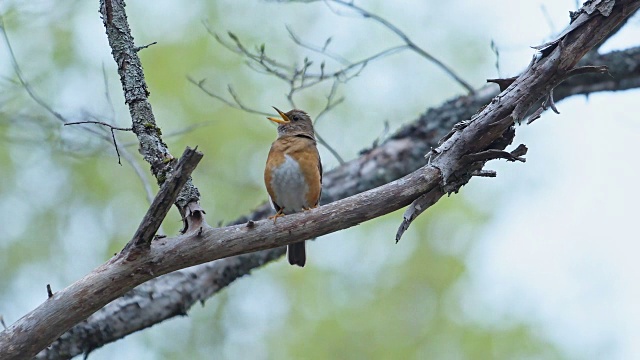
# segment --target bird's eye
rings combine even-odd
[[[296,115],[293,115],[292,118],[293,121],[298,121],[299,119],[300,118]]]

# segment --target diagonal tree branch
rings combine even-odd
[[[117,65],[124,93],[125,102],[128,106],[132,121],[132,128],[138,139],[140,147],[140,152],[145,160],[151,165],[151,172],[156,177],[158,184],[162,184],[173,171],[175,160],[161,136],[161,129],[157,126],[151,105],[148,100],[149,93],[140,59],[137,53],[143,48],[135,46],[124,8],[124,0],[100,0],[100,11],[113,57]],[[175,203],[184,219],[183,233],[189,230],[188,204],[199,202],[200,193],[189,178],[186,184],[182,189]]]
[[[195,302],[204,301],[236,279],[248,274],[252,270],[284,255],[284,248],[276,248],[224,259],[160,277],[146,283],[113,302],[76,326],[37,356],[42,359],[55,359],[66,358],[91,351],[108,343],[177,315],[183,315]],[[364,151],[361,156],[326,174],[323,203],[331,202],[367,190],[415,170],[426,163],[423,156],[432,147],[437,147],[438,140],[448,133],[453,125],[465,119],[471,118],[478,109],[488,104],[498,93],[496,85],[490,85],[478,91],[472,96],[461,96],[428,111],[415,121],[407,125],[378,147]],[[581,60],[579,65],[607,65],[612,76],[586,75],[569,79],[555,89],[556,101],[572,96],[604,91],[618,91],[640,87],[640,46],[622,51],[617,51],[602,55],[591,53]],[[233,223],[237,224],[266,217],[270,209],[265,206]]]

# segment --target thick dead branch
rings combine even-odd
[[[502,158],[512,161],[525,161],[520,156],[526,153],[526,148],[523,144],[510,153],[502,150],[510,143],[514,135],[512,130],[513,121],[520,121],[534,104],[543,97],[547,97],[542,108],[550,107],[557,112],[553,99],[553,89],[559,84],[575,73],[601,71],[592,67],[574,68],[580,59],[621,23],[632,12],[636,11],[640,6],[640,1],[621,1],[595,0],[584,4],[583,11],[567,29],[555,40],[537,48],[541,53],[535,57],[527,70],[513,81],[504,91],[461,128],[449,134],[445,141],[436,149],[431,151],[430,165],[441,171],[443,180],[441,184],[444,193],[456,192],[474,176],[480,169],[473,169],[473,163],[481,162],[480,168],[487,160]],[[410,207],[398,231],[396,241],[417,216],[436,201],[438,196],[431,190]]]

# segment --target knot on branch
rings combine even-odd
[[[184,212],[182,220],[183,220],[183,227],[181,230],[181,234],[192,233],[197,231],[201,232],[204,225],[206,225],[205,216],[204,218],[205,212],[202,208],[199,203],[194,201],[187,204],[184,208],[179,208]]]

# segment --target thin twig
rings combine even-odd
[[[330,91],[327,97],[327,101],[324,107],[315,118],[314,125],[318,124],[319,119],[321,118],[331,110],[338,105],[344,101],[344,97],[339,98],[335,101],[333,100],[336,94],[339,84],[339,82],[336,78],[333,83]]]
[[[8,49],[12,66],[19,83],[25,90],[31,99],[38,105],[54,117],[65,124],[69,124],[69,120],[56,111],[39,96],[36,93],[24,76],[18,64],[18,62],[5,29],[2,17],[0,15],[0,33],[1,31],[5,43]],[[103,133],[97,131],[90,128],[83,128],[87,131],[107,141],[109,141],[108,137]],[[116,147],[116,153],[118,150]]]
[[[240,40],[236,35],[231,32],[227,33],[233,42],[232,44],[224,40],[209,28],[206,22],[207,31],[214,36],[217,41],[230,50],[244,56],[249,60],[248,65],[253,69],[259,72],[272,75],[285,81],[289,87],[286,98],[291,108],[298,108],[294,96],[299,92],[333,78],[334,82],[325,107],[316,118],[316,122],[333,108],[343,102],[345,98],[334,99],[339,84],[346,82],[359,75],[369,62],[395,53],[408,48],[407,45],[396,46],[382,51],[329,74],[324,72],[324,62],[320,66],[320,73],[314,74],[308,71],[312,64],[306,58],[301,68],[287,66],[266,55],[264,45],[260,46],[255,53],[251,52]],[[231,101],[222,96],[207,90],[204,86],[204,80],[197,82],[193,79],[189,78],[191,82],[210,96],[234,108],[257,114],[269,116],[272,114],[250,108],[242,102],[231,86],[228,87],[228,91],[234,101]],[[318,143],[324,146],[336,159],[340,164],[344,164],[344,160],[335,149],[328,144],[320,134],[316,133]],[[294,34],[290,31],[292,37],[296,38]],[[324,49],[326,50],[326,43]]]
[[[46,110],[56,118],[62,122],[66,122],[65,118],[60,114],[54,110],[43,100],[37,95],[30,85],[25,79],[19,66],[14,52],[4,26],[4,20],[0,15],[0,31],[2,34],[4,41],[9,53],[12,66],[17,77],[20,83],[27,92],[32,99],[39,105]]]
[[[122,166],[120,158],[120,154],[115,135],[115,130],[122,131],[132,131],[132,128],[125,128],[117,127],[107,123],[100,121],[81,121],[77,122],[65,122],[64,126],[70,125],[87,124],[97,124],[109,127],[111,132],[112,139],[116,152],[118,159],[118,164]]]
[[[112,99],[110,95],[108,77],[106,70],[105,64],[103,62],[102,67],[103,79],[105,91],[104,92],[105,98],[109,107],[110,112],[111,116],[108,118],[115,120],[116,113],[115,110]]]
[[[123,158],[130,164],[138,178],[140,179],[144,189],[149,204],[153,202],[154,194],[152,188],[149,182],[145,176],[146,172],[142,169],[140,165],[133,156],[126,148],[125,146],[121,145],[121,153]]]
[[[150,43],[146,45],[138,47],[135,48],[135,51],[138,52],[151,46],[157,44],[157,42],[154,42]]]
[[[274,76],[286,82],[289,88],[285,96],[291,108],[297,108],[295,97],[299,92],[315,86],[332,78],[333,84],[325,106],[316,117],[316,122],[332,109],[344,101],[344,98],[335,99],[338,86],[342,83],[347,82],[360,74],[369,62],[380,59],[389,55],[411,48],[410,43],[386,49],[359,61],[353,63],[326,50],[332,38],[327,39],[323,47],[319,47],[306,44],[287,26],[287,30],[295,43],[302,47],[320,53],[341,63],[345,66],[335,71],[326,73],[324,60],[320,65],[318,73],[310,72],[313,62],[306,57],[301,66],[289,66],[267,55],[264,44],[258,47],[254,51],[244,45],[237,35],[231,32],[227,33],[229,40],[218,35],[207,22],[203,22],[207,30],[222,46],[246,58],[248,67],[258,72]],[[205,80],[198,81],[188,78],[190,82],[197,86],[208,95],[234,108],[255,114],[270,116],[271,114],[246,106],[230,84],[227,89],[232,99],[223,96],[206,89],[204,85]],[[340,165],[344,163],[342,157],[318,134],[318,143],[326,147],[332,155],[336,157]]]
[[[231,107],[250,113],[267,116],[272,116],[272,113],[265,112],[244,106],[244,104],[227,100],[227,99],[207,89],[204,85],[205,79],[198,81],[190,77],[187,77],[188,81],[195,85],[208,95],[222,102]]]
[[[318,142],[319,143],[325,147],[336,159],[342,166],[345,162],[344,159],[338,154],[336,150],[332,147],[316,132],[315,135]]]
[[[498,78],[503,77],[501,76],[500,65],[500,52],[498,47],[494,40],[492,39],[490,43],[490,47],[495,56],[495,66]]]
[[[333,39],[331,37],[327,38],[324,45],[321,47],[308,44],[302,41],[292,30],[288,24],[285,27],[294,43],[295,43],[301,47],[324,55],[346,66],[351,64],[351,62],[345,58],[337,54],[328,51],[327,48],[330,43]]]
[[[209,29],[209,33],[221,44],[228,49],[233,52],[246,57],[250,60],[247,64],[254,70],[273,75],[289,83],[293,77],[297,77],[296,72],[301,71],[295,67],[288,66],[267,56],[262,46],[254,53],[244,46],[238,37],[232,33],[229,34],[233,41],[233,45],[223,39],[216,33]],[[321,69],[321,73],[305,73],[304,79],[315,79],[322,80],[334,77],[352,77],[348,73],[355,69],[358,74],[369,62],[379,59],[406,49],[410,49],[410,45],[404,44],[383,50],[364,59],[349,64],[345,67],[331,73],[326,73]],[[331,57],[328,53],[324,55]]]
[[[212,29],[210,25],[207,21],[203,21],[203,24],[208,32],[222,45],[231,51],[240,54],[244,54],[246,55],[251,54],[251,58],[256,61],[265,63],[283,70],[290,71],[292,70],[291,66],[278,62],[274,59],[272,59],[266,56],[262,50],[259,54],[253,54],[245,48],[243,44],[239,40],[237,36],[233,32],[228,32],[228,36],[233,40],[233,45],[225,40]]]
[[[88,124],[97,124],[109,127],[113,130],[124,131],[130,131],[134,130],[132,128],[128,128],[118,127],[112,125],[105,122],[99,121],[79,121],[77,122],[67,122],[63,125],[65,126],[69,125]]]
[[[341,15],[328,5],[329,1],[349,8],[361,14],[362,17],[371,19],[381,24],[394,33],[404,41],[408,47],[418,54],[430,61],[440,68],[462,86],[471,94],[475,93],[473,87],[459,76],[454,71],[441,61],[421,48],[411,40],[408,36],[392,23],[378,15],[370,12],[356,5],[353,1],[335,0],[324,0],[328,7],[336,14]]]

